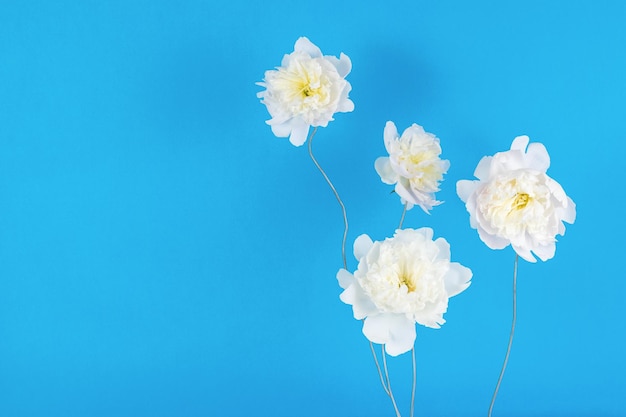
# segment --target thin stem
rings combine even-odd
[[[308,140],[308,148],[309,154],[313,162],[318,169],[321,173],[333,192],[338,202],[341,207],[343,216],[344,224],[344,231],[342,243],[342,257],[343,261],[344,269],[347,269],[346,250],[345,252],[348,229],[348,224],[347,215],[344,203],[342,201],[336,189],[325,172],[317,161],[313,155],[312,148],[312,142],[313,138],[317,131],[317,127],[315,127],[312,132]]]
[[[412,353],[412,389],[411,394],[410,413],[410,417],[414,417],[415,390],[416,392],[416,367],[415,348],[413,347],[411,351]],[[402,229],[402,227],[408,207],[408,202],[406,202],[404,206],[398,229]]]
[[[382,356],[385,375],[388,389],[388,393],[393,405],[397,417],[401,417],[401,415],[397,407],[397,405],[395,399],[393,395],[392,390],[390,383],[390,381],[387,364],[386,360],[386,356],[385,349],[384,345],[381,345],[382,349]]]
[[[410,417],[414,417],[415,390],[416,392],[416,364],[415,349],[413,346],[412,351],[412,367],[413,371],[412,378],[412,391],[410,409]]]
[[[398,228],[398,229],[402,229],[402,226],[404,221],[408,206],[408,202],[406,203],[405,203],[401,218]]]
[[[382,386],[387,395],[389,395],[389,391],[385,383],[381,368],[380,367],[377,356],[375,352],[374,347],[372,342],[369,343],[369,344],[376,366]]]
[[[347,214],[345,206],[338,193],[335,187],[323,169],[314,156],[312,150],[312,141],[317,131],[317,127],[315,127],[310,135],[308,139],[308,152],[313,162],[324,178],[334,194],[341,208],[344,222],[344,230],[342,242],[342,257],[344,269],[347,269],[346,249],[346,245],[348,230],[348,225]],[[372,342],[370,342],[370,346],[381,382],[384,390],[391,399],[397,417],[401,417],[394,398],[389,381],[388,371],[386,363],[386,359],[383,344],[383,362],[386,381],[386,385]],[[401,224],[404,217],[404,212],[403,214]]]
[[[519,255],[516,254],[514,265],[513,282],[513,308],[512,323],[508,345],[504,361],[497,384],[492,398],[488,413],[488,417],[491,417],[496,398],[503,378],[508,361],[512,345],[514,334],[516,322],[516,291],[517,271]]]

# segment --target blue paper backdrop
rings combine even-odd
[[[315,137],[314,150],[346,202],[350,222],[349,245],[362,232],[380,240],[394,233],[402,207],[372,169],[375,158],[385,153],[381,134],[386,120],[394,120],[401,131],[415,121],[438,136],[451,167],[438,196],[446,202],[427,216],[417,209],[407,214],[406,227],[429,226],[451,243],[453,259],[474,269],[473,286],[452,300],[442,330],[419,328],[416,346],[418,367],[417,416],[485,416],[505,351],[511,317],[512,250],[490,251],[479,240],[455,191],[455,181],[470,178],[480,157],[507,149],[515,136],[525,134],[546,145],[553,161],[549,171],[578,205],[578,218],[558,242],[556,258],[544,263],[519,265],[519,322],[513,352],[493,416],[626,416],[624,289],[624,181],[626,70],[626,3],[619,1],[359,1],[273,2],[207,0],[203,1],[4,1],[0,6],[0,416],[355,416],[393,416],[392,406],[380,387],[367,342],[349,307],[340,302],[335,274],[340,266],[341,214],[332,194],[303,149],[271,136],[266,108],[255,97],[265,70],[277,66],[299,36],[307,36],[330,56],[344,52],[352,58],[353,113],[341,114]],[[392,382],[402,410],[407,416],[411,359],[406,355],[390,360]]]

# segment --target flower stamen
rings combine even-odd
[[[414,292],[416,289],[416,285],[411,275],[405,272],[404,272],[400,274],[399,281],[399,286],[403,285],[407,287],[407,292]]]
[[[511,211],[515,211],[524,209],[527,205],[530,199],[530,198],[529,194],[525,193],[517,193],[512,204],[512,207]]]
[[[301,93],[303,97],[309,97],[315,94],[316,92],[312,91],[314,90],[309,79],[308,80],[308,76],[307,79],[301,81],[300,93]]]

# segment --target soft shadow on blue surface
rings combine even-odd
[[[274,137],[264,121],[270,117],[255,96],[264,71],[277,66],[299,36],[307,36],[328,55],[349,54],[355,112],[341,115],[315,137],[314,151],[344,199],[350,216],[349,267],[355,267],[350,244],[362,232],[380,240],[393,234],[403,207],[372,169],[375,158],[385,153],[381,134],[386,120],[394,120],[401,130],[416,122],[440,137],[444,155],[452,164],[438,197],[446,202],[427,216],[417,209],[408,213],[405,227],[429,226],[451,243],[453,260],[471,267],[475,275],[470,290],[452,299],[442,330],[419,328],[416,346],[418,365],[417,416],[485,416],[503,357],[509,330],[513,250],[491,251],[480,241],[454,188],[457,180],[470,178],[481,156],[507,149],[515,136],[525,134],[545,144],[553,160],[549,172],[578,204],[578,219],[559,240],[556,257],[545,263],[519,265],[518,326],[511,359],[493,416],[626,416],[623,305],[622,236],[625,231],[621,172],[624,143],[626,8],[622,2],[450,2],[310,3],[239,1],[173,3],[140,1],[103,3],[26,1],[0,4],[0,385],[0,416],[393,416],[392,406],[381,388],[361,326],[340,299],[335,275],[341,263],[342,220],[338,205],[304,149]],[[410,357],[391,359],[392,383],[404,412],[410,395]]]

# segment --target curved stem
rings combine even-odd
[[[398,229],[402,229],[402,227],[405,217],[407,211],[408,203],[409,202],[405,203],[403,211],[400,222],[398,228]]]
[[[384,369],[387,385],[388,390],[388,394],[392,402],[397,417],[401,417],[401,415],[398,409],[395,399],[393,395],[392,390],[390,383],[390,381],[387,364],[386,360],[386,356],[385,349],[384,345],[381,345],[382,349],[382,356]]]
[[[320,172],[330,187],[334,194],[342,210],[344,225],[344,231],[342,243],[342,257],[343,261],[344,269],[347,269],[347,265],[346,254],[345,250],[348,230],[348,224],[347,215],[344,203],[342,201],[336,189],[325,172],[317,161],[313,155],[312,148],[312,142],[313,138],[317,131],[317,127],[315,127],[312,132],[308,140],[308,148],[309,154],[313,162]]]
[[[496,398],[503,378],[508,361],[512,345],[514,334],[516,322],[516,291],[517,271],[519,255],[516,254],[514,265],[513,284],[513,307],[512,324],[509,339],[508,345],[504,361],[499,377],[491,402],[488,413],[488,417],[491,417]]]
[[[344,230],[342,242],[342,257],[344,269],[347,269],[346,249],[346,245],[348,230],[348,225],[347,214],[345,206],[338,193],[335,187],[323,169],[314,156],[312,150],[312,141],[317,131],[317,127],[315,127],[308,139],[308,150],[310,157],[315,165],[322,175],[334,194],[341,208],[344,222]],[[397,417],[401,417],[394,398],[389,381],[388,371],[386,363],[386,359],[383,344],[383,362],[386,381],[386,385],[372,342],[370,342],[370,346],[382,385],[386,393],[391,399]],[[404,212],[403,214],[401,224],[404,217]]]
[[[416,392],[416,367],[415,348],[413,347],[411,351],[412,353],[412,389],[411,394],[410,413],[410,417],[414,417],[415,390]],[[408,207],[408,202],[406,202],[404,206],[398,229],[402,229],[403,224]]]
[[[412,392],[411,396],[410,413],[410,417],[414,417],[415,390],[416,392],[416,364],[415,349],[413,346],[412,351],[412,367],[413,371],[412,378]]]
[[[374,359],[379,376],[382,385],[384,390],[387,395],[390,395],[389,389],[387,388],[378,360],[377,356],[374,349],[373,343],[370,341],[369,345]]]

